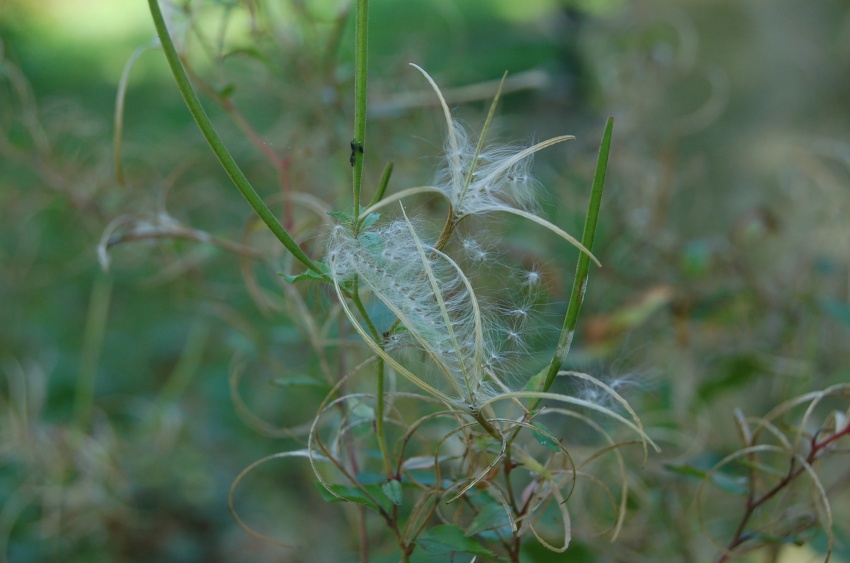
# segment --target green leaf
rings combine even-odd
[[[157,35],[180,92],[192,116],[216,157],[234,184],[255,212],[259,216],[285,248],[300,262],[311,270],[318,271],[318,267],[304,252],[267,206],[243,173],[217,133],[194,90],[178,53],[171,38],[161,9],[157,0],[148,0],[149,8],[157,31]]]
[[[243,47],[231,50],[223,55],[222,59],[225,60],[231,57],[238,56],[242,56],[254,59],[265,65],[273,70],[273,66],[270,61],[269,57],[262,53],[257,49],[248,47],[247,49]]]
[[[350,215],[340,211],[332,211],[327,213],[328,215],[350,225],[354,225],[354,218]]]
[[[766,371],[761,360],[754,356],[741,354],[722,359],[714,370],[716,376],[700,385],[697,392],[701,399],[708,401],[721,393],[736,390],[747,384]]]
[[[548,436],[536,431],[532,431],[534,438],[543,446],[552,451],[557,453],[562,451],[561,450],[559,443]],[[532,425],[550,434],[552,432],[542,424],[536,422]]]
[[[597,552],[588,546],[577,541],[572,541],[566,553],[559,553],[551,551],[538,542],[534,541],[523,542],[521,562],[526,563],[563,563],[566,561],[570,563],[597,563],[605,559],[597,554]]]
[[[320,482],[314,482],[322,497],[327,502],[347,502],[364,505],[377,510],[380,508],[377,504],[358,487],[351,487],[340,485],[328,485],[331,490],[342,498],[341,500],[332,494]],[[376,499],[382,494],[379,485],[363,485]]]
[[[705,479],[710,476],[711,479],[717,487],[726,492],[737,495],[744,495],[748,493],[747,480],[745,477],[740,477],[717,471],[711,473],[688,464],[677,465],[669,464],[665,464],[665,469],[669,471],[689,477],[693,477],[699,479]]]
[[[230,98],[233,94],[235,90],[235,84],[229,83],[219,88],[218,87],[217,92],[220,97],[225,99]]]
[[[588,253],[582,252],[579,257],[570,298],[556,350],[553,356],[544,381],[539,390],[547,393],[554,382],[570,348],[587,285],[589,273],[590,257]],[[592,184],[591,193],[581,241],[581,245],[591,253],[595,237],[608,163],[613,129],[613,117],[609,117],[606,121],[597,161],[597,165]],[[531,410],[536,410],[540,403],[541,399],[536,399],[529,405]]]
[[[472,536],[486,532],[501,532],[510,533],[510,521],[508,518],[504,507],[494,501],[490,504],[486,505],[475,517],[466,533],[467,536]]]
[[[358,473],[356,477],[357,482],[364,485],[379,485],[385,482],[386,478],[383,473],[374,471],[363,471]],[[370,456],[375,459],[380,459],[380,454],[379,450],[370,449],[366,449],[362,451],[365,454],[376,451],[378,452],[378,457]]]
[[[547,366],[542,369],[537,374],[530,378],[528,382],[525,386],[524,390],[528,391],[537,392],[542,390],[549,370],[549,366]]]
[[[677,465],[671,464],[664,464],[665,470],[685,476],[699,479],[703,479],[708,475],[707,471],[700,469],[688,464]]]
[[[402,486],[400,481],[393,479],[385,482],[381,485],[381,490],[384,494],[394,505],[399,506],[402,504]]]
[[[314,281],[328,282],[330,275],[330,269],[323,263],[317,261],[316,265],[322,274],[317,273],[312,270],[308,270],[296,275],[290,275],[278,274],[288,283],[294,283],[305,280]]]
[[[270,379],[270,383],[275,386],[284,388],[295,387],[305,387],[328,388],[328,383],[322,380],[303,374],[287,375]]]
[[[748,491],[747,483],[749,481],[744,477],[733,476],[725,473],[716,472],[712,474],[712,481],[722,490],[729,493],[741,496],[747,495]]]
[[[376,223],[381,217],[380,213],[371,213],[366,216],[363,220],[361,224],[361,229],[367,229]]]
[[[419,537],[416,542],[423,550],[436,555],[445,555],[455,552],[460,552],[483,557],[496,558],[495,554],[473,538],[467,537],[459,527],[452,525],[439,525],[430,529]]]

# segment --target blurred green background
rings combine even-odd
[[[574,367],[630,385],[625,393],[648,425],[665,437],[664,453],[634,473],[638,490],[620,543],[578,535],[570,552],[576,561],[702,561],[714,553],[693,514],[694,480],[665,470],[665,463],[711,464],[736,449],[733,409],[758,417],[790,397],[850,379],[850,5],[845,1],[636,0],[447,0],[413,3],[373,0],[370,4],[370,114],[366,182],[375,185],[385,160],[397,162],[391,189],[430,181],[443,131],[425,84],[407,63],[421,64],[448,90],[493,80],[510,70],[516,89],[505,95],[492,133],[501,140],[537,140],[564,133],[577,135],[569,146],[539,155],[534,171],[551,192],[545,209],[554,222],[578,233],[605,115],[617,120],[597,248],[605,268],[592,274],[572,360]],[[145,1],[7,0],[0,4],[0,357],[0,557],[13,561],[356,561],[355,533],[339,506],[322,503],[306,467],[294,462],[264,465],[239,488],[239,512],[256,530],[298,547],[281,550],[239,529],[227,507],[227,491],[240,471],[264,455],[300,446],[271,428],[308,422],[323,389],[271,385],[277,376],[315,370],[292,319],[252,298],[246,279],[278,294],[273,268],[255,268],[224,249],[190,240],[146,237],[143,230],[179,225],[268,249],[272,244],[246,227],[251,215],[201,141],[158,50],[144,51],[128,76],[121,149],[126,185],[116,180],[113,137],[117,88],[127,60],[155,36]],[[338,19],[339,1],[231,2],[195,1],[196,25],[224,34],[236,54],[218,61],[195,48],[192,68],[216,89],[227,90],[272,150],[287,162],[286,181],[342,209],[346,202],[352,103],[352,21]],[[209,96],[204,101],[225,140],[265,198],[280,191],[277,173]],[[554,298],[565,302],[571,267],[559,265],[555,242],[508,230],[520,259],[552,266]],[[847,559],[850,475],[838,465],[828,469],[840,555]],[[454,91],[457,113],[477,129],[493,91],[485,87],[482,94]],[[132,231],[137,238],[111,248],[109,272],[99,266],[97,248],[103,238]],[[246,365],[239,386],[245,405],[234,405],[230,387],[235,355]],[[562,560],[532,549],[529,561]],[[709,521],[735,510],[733,497]],[[815,534],[813,551],[824,550],[824,536]],[[251,13],[266,27],[251,29]],[[341,24],[338,49],[330,41]]]

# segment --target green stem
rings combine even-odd
[[[356,217],[355,234],[360,231],[360,217],[362,177],[366,124],[367,102],[368,38],[368,0],[357,0],[355,15],[355,101],[354,138],[352,146],[353,166],[353,216]],[[385,440],[384,425],[384,361],[380,357],[377,362],[376,433],[387,476],[392,477],[393,471]],[[355,289],[352,293],[352,297],[375,340],[380,344],[381,338],[364,308]],[[382,197],[393,166],[389,164],[385,170],[376,198]]]
[[[147,51],[153,48],[150,44],[137,49],[133,52],[125,66],[119,81],[116,96],[116,100],[114,116],[113,120],[114,124],[114,135],[113,140],[114,164],[116,180],[120,186],[126,187],[126,181],[121,156],[124,119],[124,109],[129,80],[131,72],[138,58]]]
[[[314,262],[305,254],[264,203],[228,151],[205,112],[191,84],[170,36],[157,0],[148,0],[152,17],[167,60],[180,92],[189,110],[207,142],[227,174],[256,213],[289,252],[302,264],[325,278],[326,276]]]
[[[455,217],[453,207],[449,203],[449,209],[445,224],[437,241],[434,247],[438,250],[442,250],[448,242],[454,229],[458,222],[457,218]]]
[[[394,474],[388,450],[386,444],[384,428],[384,384],[385,380],[384,373],[384,359],[378,356],[377,367],[376,414],[376,419],[375,430],[387,477],[392,478]],[[359,296],[357,284],[357,279],[356,277],[353,287],[351,297],[358,311],[363,318],[375,342],[381,345],[381,336],[367,312]]]
[[[385,385],[384,358],[378,357],[376,370],[377,375],[376,420],[376,435],[379,447],[382,457],[387,478],[394,478],[394,473],[386,443],[384,425],[384,404],[385,402],[384,397],[385,393],[384,388]]]
[[[359,217],[361,197],[362,176],[366,125],[367,99],[368,38],[368,0],[357,0],[355,16],[355,99],[354,138],[352,146],[353,166],[353,216],[358,217],[355,231],[359,231]]]
[[[363,318],[373,338],[376,342],[380,342],[380,336],[375,326],[367,312],[359,296],[358,283],[359,278],[355,278],[352,289],[351,296],[356,308]]]
[[[584,297],[589,274],[590,256],[584,252],[580,252],[571,295],[561,334],[541,391],[546,392],[550,389],[569,351],[573,338],[578,318]],[[608,117],[600,146],[597,164],[592,186],[592,190],[581,242],[584,247],[591,251],[593,246],[604,185],[610,148],[613,125],[613,117]],[[539,405],[541,399],[536,399],[530,406],[529,411],[534,411]]]
[[[189,333],[185,344],[172,373],[160,392],[159,399],[156,404],[162,409],[177,401],[189,386],[192,380],[197,375],[208,341],[209,331],[205,325],[196,325]]]
[[[496,428],[479,412],[473,413],[473,417],[485,431],[497,440],[500,441],[504,438],[502,436]]]
[[[85,326],[80,369],[77,379],[74,408],[75,426],[79,430],[84,432],[89,423],[93,404],[98,362],[102,349],[111,298],[111,291],[112,283],[109,277],[100,275],[96,278],[92,289]]]

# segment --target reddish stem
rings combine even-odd
[[[779,482],[754,501],[754,492],[751,488],[747,502],[745,512],[736,530],[735,534],[718,560],[718,563],[725,563],[732,556],[732,551],[750,539],[749,535],[744,533],[748,522],[758,508],[767,502],[805,471],[805,466],[796,467],[794,458],[792,457],[788,472]],[[850,435],[850,425],[841,431],[831,435],[820,442],[817,441],[817,433],[813,436],[810,442],[810,451],[805,459],[807,465],[811,465],[823,454],[827,447],[842,437]]]

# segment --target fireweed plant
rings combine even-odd
[[[390,191],[391,163],[367,203],[362,194],[365,151],[368,8],[366,0],[355,2],[354,135],[350,143],[351,206],[339,212],[315,194],[290,187],[287,171],[292,162],[271,150],[232,100],[227,87],[212,86],[190,68],[186,55],[192,34],[215,61],[225,59],[223,35],[210,42],[194,24],[193,3],[149,2],[159,41],[135,52],[122,76],[116,108],[116,171],[120,184],[126,181],[120,154],[124,94],[131,67],[144,51],[161,47],[188,108],[219,162],[256,213],[241,244],[180,223],[161,208],[155,217],[120,216],[107,227],[98,250],[102,265],[108,265],[110,247],[123,242],[151,238],[177,238],[211,244],[240,255],[248,291],[262,311],[287,314],[315,355],[318,371],[330,390],[303,425],[281,429],[256,416],[239,394],[239,379],[247,368],[239,357],[232,363],[231,390],[236,410],[246,423],[265,435],[297,438],[304,447],[271,455],[248,466],[234,481],[229,496],[234,518],[249,533],[277,544],[244,522],[234,507],[238,486],[255,468],[272,460],[300,458],[311,466],[319,494],[328,502],[340,502],[357,529],[360,560],[393,558],[392,543],[401,562],[416,558],[519,561],[533,541],[554,552],[565,552],[573,538],[603,535],[618,541],[616,559],[641,560],[653,546],[665,554],[702,553],[689,522],[697,521],[721,563],[762,548],[818,541],[829,560],[837,518],[829,503],[846,481],[846,464],[840,464],[850,432],[847,383],[786,400],[761,418],[734,413],[740,446],[708,468],[674,458],[658,470],[634,471],[656,446],[633,409],[611,385],[589,375],[564,369],[588,279],[613,126],[610,118],[604,129],[582,237],[578,240],[541,216],[538,202],[543,189],[531,173],[535,153],[572,138],[564,135],[529,145],[493,145],[487,135],[505,79],[498,88],[480,132],[473,133],[454,119],[439,85],[420,67],[413,65],[433,91],[445,122],[444,154],[433,183]],[[544,272],[513,267],[505,243],[492,235],[507,214],[528,222],[534,228],[550,231],[579,250],[572,290],[555,349],[537,334],[548,301]],[[280,223],[231,157],[202,107],[192,85],[218,104],[278,173],[284,206]],[[283,298],[260,287],[250,262],[272,258],[248,243],[250,235],[266,226],[287,252],[273,263]],[[624,525],[627,504],[645,513],[660,485],[666,487],[673,478],[678,486],[696,478],[695,501],[643,517],[644,523]],[[309,64],[327,74],[351,6],[347,3],[338,14],[327,52]],[[436,219],[417,204],[427,195],[441,202],[446,212]],[[678,438],[659,426],[651,432],[671,443],[674,452],[694,437]],[[565,395],[557,381],[571,381],[585,392]]]
[[[355,3],[355,120],[351,144],[352,206],[336,213],[313,195],[289,191],[288,203],[311,212],[325,233],[325,249],[312,256],[294,238],[308,235],[280,223],[256,192],[220,140],[195,93],[180,52],[157,0],[148,0],[160,42],[184,100],[218,160],[259,217],[289,253],[282,275],[292,314],[319,355],[321,368],[332,387],[305,429],[306,447],[269,456],[247,467],[232,484],[231,499],[240,482],[257,466],[272,459],[299,457],[309,461],[324,500],[356,504],[361,560],[370,558],[370,518],[381,520],[404,562],[417,550],[439,557],[457,553],[473,559],[520,561],[523,540],[530,537],[554,552],[566,551],[573,535],[573,506],[580,506],[579,524],[607,516],[611,539],[618,537],[626,511],[629,478],[622,448],[637,447],[645,460],[653,444],[634,410],[611,386],[589,375],[561,369],[571,345],[592,262],[599,263],[591,254],[610,148],[613,120],[606,121],[583,234],[580,241],[541,216],[537,203],[542,188],[530,170],[535,153],[572,138],[564,135],[527,146],[489,144],[487,136],[501,90],[499,86],[479,134],[471,133],[454,119],[435,80],[417,66],[439,101],[446,127],[443,163],[433,183],[389,193],[390,165],[368,204],[363,198],[362,174],[366,149],[367,0]],[[535,321],[545,304],[541,272],[520,270],[507,265],[499,241],[487,237],[487,226],[510,214],[551,232],[580,251],[572,291],[555,349],[541,370]],[[296,287],[311,283],[326,287],[336,303],[323,321]],[[341,369],[331,369],[327,333],[345,319],[360,341],[341,338],[336,343]],[[557,378],[574,380],[599,391],[599,401],[552,391]],[[408,202],[429,193],[444,201],[446,214],[436,222]],[[115,241],[114,233],[102,244],[102,254]],[[251,534],[256,534],[233,510],[236,518]],[[248,411],[236,393],[237,409]]]

